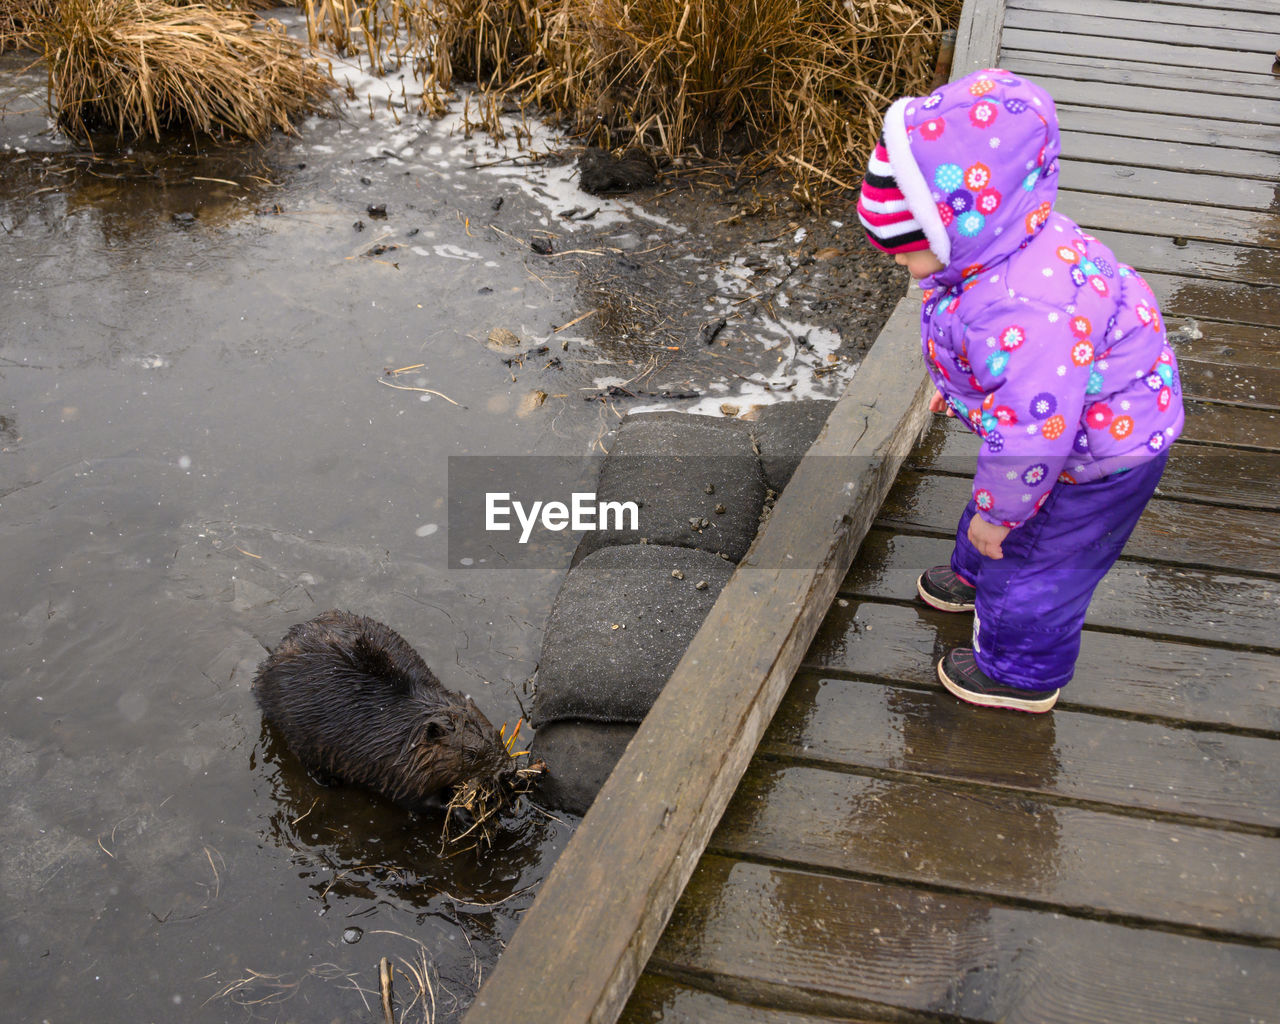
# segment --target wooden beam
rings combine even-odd
[[[966,0],[963,6],[958,27],[951,79],[955,80],[975,70],[997,66],[997,57],[1000,50],[1005,12],[1005,0]]]
[[[900,466],[926,423],[928,387],[920,362],[917,294],[901,301],[778,502],[775,511],[720,596],[685,655],[556,865],[464,1021],[468,1024],[507,1024],[512,1016],[562,1023],[615,1021],[785,691]]]

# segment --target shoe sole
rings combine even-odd
[[[940,611],[957,613],[974,611],[976,605],[972,602],[951,602],[927,593],[923,585],[923,575],[917,579],[917,591],[921,599],[930,606]]]
[[[980,693],[968,690],[951,679],[944,670],[944,663],[940,660],[937,666],[937,674],[944,687],[960,700],[973,705],[1001,709],[1007,709],[1039,714],[1051,710],[1056,703],[1060,690],[1055,690],[1046,696],[1037,699],[1005,697]]]

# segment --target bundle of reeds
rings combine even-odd
[[[884,109],[898,94],[927,90],[943,31],[957,19],[961,0],[645,0],[437,0],[420,8],[426,31],[436,38],[434,79],[446,89],[457,75],[505,92],[515,92],[567,119],[593,143],[609,147],[642,141],[674,156],[693,148],[709,155],[731,142],[738,151],[786,166],[802,183],[816,179],[835,185],[857,182]]]
[[[15,49],[24,49],[29,47],[28,35],[37,23],[51,13],[54,5],[54,0],[0,0],[0,54]]]
[[[64,131],[80,138],[103,130],[123,137],[160,136],[163,131],[175,129],[219,136],[262,138],[274,128],[290,131],[295,117],[320,108],[333,84],[324,66],[303,54],[301,47],[278,23],[261,21],[243,10],[166,0],[62,0],[27,26],[27,39],[43,53],[49,72],[50,105]]]

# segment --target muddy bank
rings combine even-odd
[[[489,852],[441,856],[438,827],[353,790],[317,788],[263,733],[247,686],[257,662],[290,626],[330,607],[349,608],[397,628],[450,688],[470,694],[494,724],[522,717],[548,611],[575,543],[566,535],[561,563],[516,571],[447,568],[446,478],[450,455],[591,454],[627,409],[659,406],[714,411],[804,395],[835,397],[904,284],[861,241],[849,209],[810,219],[764,185],[736,185],[718,171],[680,173],[625,201],[578,192],[572,165],[496,149],[454,120],[408,123],[364,114],[365,81],[345,118],[307,121],[299,136],[252,150],[137,147],[119,154],[81,150],[50,133],[38,108],[43,82],[7,63],[0,134],[0,223],[10,270],[0,290],[7,328],[0,336],[0,566],[0,649],[5,661],[0,877],[6,938],[0,968],[21,1020],[98,1014],[128,1020],[335,1020],[365,1014],[381,956],[429,964],[440,1020],[455,1019],[500,951],[573,825],[522,806]]]

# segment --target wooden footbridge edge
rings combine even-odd
[[[852,561],[902,463],[927,423],[927,388],[919,350],[917,293],[898,305],[777,503],[775,510],[717,600],[686,653],[556,864],[465,1018],[465,1024],[508,1024],[512,1017],[569,1024],[616,1020]]]
[[[625,1004],[905,458],[927,425],[929,385],[920,357],[918,290],[901,299],[780,498],[768,522],[724,589],[662,692],[560,857],[467,1014],[463,1024],[508,1024],[513,1016],[559,1024],[614,1024]],[[997,64],[1005,0],[966,0],[959,24],[951,77]]]

